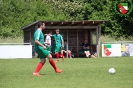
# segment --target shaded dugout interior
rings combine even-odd
[[[91,53],[96,52],[98,57],[99,57],[100,51],[100,42],[101,28],[101,24],[102,24],[106,21],[102,20],[85,20],[81,21],[42,21],[40,22],[44,22],[46,27],[43,31],[44,34],[49,33],[47,32],[52,31],[53,35],[55,33],[55,29],[60,29],[60,33],[63,37],[63,39],[67,40],[68,44],[68,49],[72,51],[74,53],[75,57],[80,57],[81,55],[80,51],[82,48],[82,44],[84,41],[84,39],[87,39],[90,46],[90,51]],[[31,43],[33,47],[32,54],[34,56],[36,56],[34,49],[34,38],[33,40],[34,33],[38,27],[37,26],[38,22],[39,22],[41,21],[36,21],[26,26],[24,26],[20,29],[23,30],[24,38],[24,43]]]

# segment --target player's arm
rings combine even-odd
[[[61,35],[62,47],[64,47],[64,41],[62,36]]]
[[[47,36],[49,34],[44,34],[44,36]]]
[[[40,46],[41,46],[45,49],[47,48],[37,40],[34,42],[39,45]]]
[[[51,34],[44,34],[44,36],[50,35],[48,36],[54,36]]]

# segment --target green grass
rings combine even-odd
[[[61,62],[56,63],[58,67],[62,69],[64,71],[60,74],[55,73],[53,69],[50,65],[48,61],[48,59],[46,63],[40,72],[44,76],[38,77],[32,76],[32,73],[35,69],[39,61],[39,59],[9,59],[3,60],[5,59],[0,59],[0,88],[133,88],[133,63],[132,65],[133,60],[132,57],[123,57],[119,58],[99,58],[91,59],[83,58],[65,59],[65,61],[64,62],[60,61]],[[112,67],[114,67],[116,70],[116,74],[112,75],[111,76],[108,72],[108,69]]]
[[[8,37],[4,38],[0,36],[0,43],[23,43],[23,37],[21,36],[13,38],[12,37]]]

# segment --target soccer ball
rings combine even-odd
[[[109,68],[108,72],[110,73],[108,74],[115,74],[116,72],[117,71],[113,68]]]

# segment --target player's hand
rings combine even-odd
[[[44,49],[47,49],[46,46],[43,46]]]
[[[50,45],[50,43],[46,43],[49,45]]]
[[[64,50],[64,46],[61,46],[61,50]]]
[[[47,35],[51,36],[53,35],[49,34]]]

